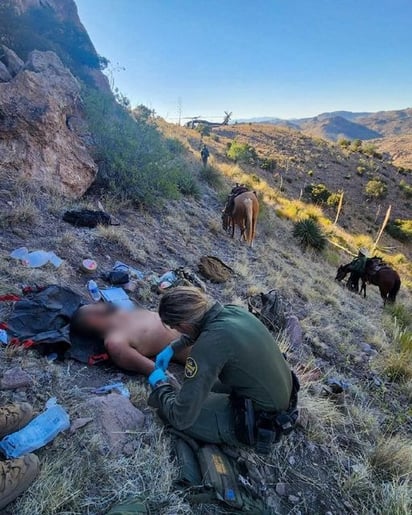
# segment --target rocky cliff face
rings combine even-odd
[[[74,123],[78,117],[77,105],[80,93],[80,84],[64,65],[55,53],[33,50],[25,63],[10,49],[3,47],[0,54],[0,170],[26,177],[57,188],[64,194],[74,197],[82,195],[92,183],[97,173],[97,168],[84,143],[82,124]],[[21,0],[22,4],[30,0]]]
[[[101,72],[101,67],[106,65],[107,61],[98,55],[90,38],[79,17],[75,0],[0,0],[0,42],[11,48],[23,58],[27,60],[29,52],[37,49],[55,51],[75,76],[90,86],[107,94],[111,94],[109,82],[106,76]]]

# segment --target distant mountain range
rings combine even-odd
[[[407,134],[412,134],[412,107],[407,109],[392,111],[383,111],[375,113],[365,112],[338,111],[327,113],[323,113],[315,117],[307,118],[285,120],[273,117],[266,117],[235,120],[238,123],[251,123],[270,124],[295,129],[311,135],[334,141],[342,138],[367,140],[374,139],[399,136]]]

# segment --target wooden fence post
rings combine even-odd
[[[339,202],[336,217],[334,223],[335,227],[336,226],[340,215],[343,204],[344,192],[342,191]]]
[[[391,212],[391,205],[389,205],[388,209],[385,216],[384,220],[378,234],[371,251],[372,253],[372,255],[375,251],[380,239],[387,224],[389,220]]]

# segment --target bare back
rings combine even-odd
[[[149,357],[154,357],[172,341],[180,337],[180,333],[164,326],[159,317],[158,313],[143,309],[138,309],[131,311],[119,311],[113,314],[111,323],[112,327],[107,335],[106,340],[110,340],[114,339],[126,342],[144,356]]]

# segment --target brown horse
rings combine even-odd
[[[245,192],[234,198],[234,206],[232,214],[230,215],[224,211],[222,218],[224,230],[230,230],[232,238],[234,237],[235,227],[238,226],[240,230],[240,239],[244,239],[251,247],[255,238],[258,213],[259,213],[259,203],[256,194],[253,192]]]
[[[378,258],[374,257],[367,260],[365,271],[360,277],[362,281],[360,292],[360,294],[364,293],[364,297],[366,297],[366,283],[370,283],[379,287],[380,293],[385,305],[387,303],[394,303],[400,288],[401,282],[399,274],[388,265]],[[337,273],[336,280],[341,281],[350,271],[350,264],[340,266]],[[350,288],[357,291],[357,288]]]

